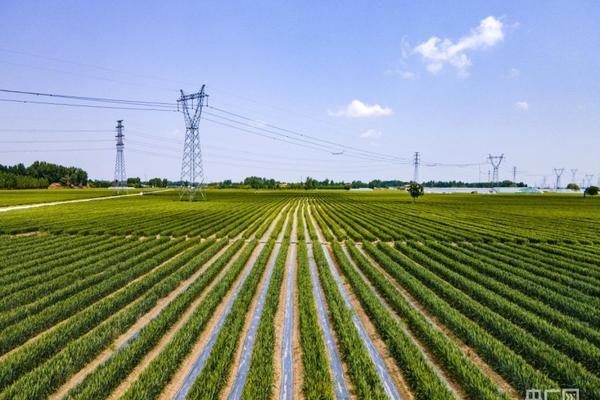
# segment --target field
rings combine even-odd
[[[68,189],[38,190],[34,189],[28,190],[0,190],[0,207],[4,207],[20,205],[45,203],[50,202],[64,201],[111,196],[116,194],[112,190],[101,188],[103,189]],[[128,193],[134,193],[140,190],[128,190]]]
[[[208,191],[209,202],[180,202],[176,191],[2,212],[0,220],[0,399],[149,399],[390,398],[413,399],[524,399],[527,389],[579,388],[581,399],[600,399],[600,200],[558,195],[427,195],[413,204],[408,194],[390,191],[367,193],[324,191]],[[1,191],[0,206],[27,204],[100,196],[106,191]]]

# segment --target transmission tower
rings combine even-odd
[[[554,168],[554,172],[556,176],[555,190],[560,188],[560,181],[561,177],[564,172],[565,168]]]
[[[515,166],[513,166],[513,183],[516,183],[517,181],[517,177],[516,179],[517,173],[517,167]]]
[[[419,182],[419,171],[420,157],[420,153],[415,151],[413,164],[414,166],[414,171],[413,180],[416,184],[417,183]]]
[[[179,109],[183,112],[186,128],[186,132],[183,152],[181,172],[181,187],[180,200],[186,199],[193,202],[199,196],[202,200],[206,200],[206,196],[201,187],[204,182],[204,175],[199,132],[198,128],[201,116],[202,110],[208,96],[205,92],[205,85],[202,85],[200,92],[186,95],[181,89],[181,97],[177,100]]]
[[[488,158],[493,169],[492,176],[492,183],[496,183],[499,182],[499,169],[500,165],[504,158],[504,154],[503,154],[499,156],[493,156],[490,154]]]
[[[576,183],[576,175],[578,170],[576,169],[570,169],[571,175],[572,175],[571,182],[572,183]]]
[[[116,188],[124,188],[126,185],[126,175],[125,168],[124,151],[123,130],[124,126],[122,125],[123,120],[118,120],[117,122],[116,131],[117,133],[115,137],[116,139],[116,156],[114,177],[115,183]]]
[[[592,181],[594,174],[585,174],[584,187],[588,187],[591,186]]]

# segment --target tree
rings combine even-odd
[[[597,186],[590,186],[584,190],[584,197],[587,195],[594,196],[598,195],[600,190],[600,188]]]
[[[412,182],[407,189],[413,200],[413,202],[415,202],[417,198],[423,196],[424,194],[424,189],[422,185],[418,183],[414,182]]]
[[[579,191],[580,189],[580,187],[575,183],[570,183],[565,187],[568,189],[574,191]]]
[[[141,186],[141,179],[138,177],[131,177],[127,179],[127,184],[128,186],[132,186],[138,188],[142,187]]]

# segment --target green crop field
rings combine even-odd
[[[33,204],[64,201],[111,196],[119,194],[111,190],[103,188],[101,189],[57,189],[53,190],[43,189],[17,190],[0,190],[0,207],[7,207],[11,206]],[[138,189],[133,190],[128,190],[127,193],[135,193],[141,191]]]
[[[405,192],[287,191],[213,190],[205,202],[181,202],[175,190],[135,196],[2,211],[0,222],[0,399],[172,399],[291,399],[375,398],[428,399],[524,399],[527,389],[579,388],[581,399],[600,399],[600,199],[566,195],[426,195],[414,203]],[[112,191],[87,190],[50,190],[0,191],[0,207],[106,196]]]

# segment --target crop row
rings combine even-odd
[[[98,399],[107,397],[133,370],[136,366],[171,328],[191,305],[217,277],[240,250],[244,244],[243,240],[237,240],[223,254],[184,291],[180,293],[152,320],[140,330],[139,334],[124,347],[115,352],[110,358],[87,377],[69,393],[68,399]],[[240,259],[242,264],[248,259],[254,246],[250,244],[241,252]]]
[[[149,240],[145,243],[132,241],[123,245],[119,245],[107,250],[101,258],[91,258],[82,257],[82,262],[76,263],[81,267],[71,271],[66,271],[61,275],[55,275],[53,269],[52,274],[43,274],[39,276],[39,283],[23,288],[15,289],[0,301],[0,309],[4,312],[0,313],[0,325],[7,327],[52,305],[84,290],[98,284],[111,277],[118,271],[116,267],[119,263],[134,255],[143,254],[153,247]]]
[[[204,367],[195,380],[186,397],[196,399],[213,399],[218,397],[224,388],[233,367],[232,361],[239,345],[242,328],[251,303],[262,277],[274,247],[274,241],[270,240],[261,252],[236,298],[230,311],[226,318]]]
[[[298,243],[297,263],[298,263],[297,275],[298,299],[300,344],[302,350],[303,378],[302,393],[307,400],[324,399],[334,399],[333,383],[331,378],[325,345],[318,322],[315,302],[312,292],[312,286],[310,275],[306,242],[301,238]],[[298,236],[304,233],[302,218],[298,218]]]
[[[419,252],[410,249],[404,246],[401,247],[404,254],[386,245],[380,244],[380,248],[384,250],[396,261],[408,256],[414,259],[412,263],[407,263],[412,274],[418,279],[425,283],[451,305],[479,324],[510,347],[538,369],[547,373],[561,384],[575,384],[589,395],[600,391],[599,379],[568,357],[535,337],[525,330],[504,317],[484,306],[430,271],[420,264],[431,266],[436,263]]]
[[[395,253],[390,253],[391,247],[381,244],[376,246],[368,242],[363,242],[364,248],[373,259],[395,280],[404,288],[422,305],[466,344],[471,347],[487,362],[516,388],[523,392],[527,389],[555,387],[556,383],[547,378],[545,374],[532,367],[520,356],[486,330],[458,311],[449,303],[440,297],[424,283],[411,274],[412,270],[416,267],[411,260]],[[387,250],[391,255],[381,250]]]
[[[165,240],[150,249],[150,253],[143,252],[135,254],[125,262],[114,264],[119,271],[97,286],[84,289],[78,293],[48,307],[24,319],[17,325],[12,325],[0,333],[0,353],[4,354],[20,345],[30,338],[62,321],[93,303],[101,299],[151,270],[190,245],[183,240],[173,244]]]
[[[151,303],[143,300],[151,298],[146,292],[159,282],[176,270],[189,259],[185,257],[174,258],[169,262],[164,262],[170,259],[189,245],[182,241],[155,256],[142,261],[138,260],[136,265],[130,269],[130,274],[122,277],[131,281],[144,270],[152,272],[108,296],[101,299],[89,307],[80,310],[65,323],[57,325],[40,337],[26,343],[6,356],[0,366],[0,388],[3,389],[23,374],[33,369],[61,350],[71,342],[94,329],[113,334],[119,332],[113,328],[110,332],[101,327],[111,324],[116,319],[115,314],[141,296],[148,295],[135,303],[132,307],[140,312]],[[62,310],[60,302],[56,307],[51,307],[53,314],[60,316]],[[199,246],[199,252],[214,242],[208,241]],[[17,336],[15,340],[24,340]],[[160,268],[155,268],[163,263]],[[69,303],[78,304],[74,301]]]
[[[268,282],[268,289],[264,306],[258,327],[246,382],[244,386],[241,398],[250,400],[255,399],[267,399],[272,397],[274,367],[275,333],[275,317],[279,304],[280,294],[284,276],[287,257],[290,243],[289,238],[284,240],[279,250],[270,282]],[[286,225],[291,228],[292,224]]]
[[[346,305],[331,273],[320,243],[313,241],[313,252],[322,288],[328,304],[328,309],[338,340],[342,357],[345,361],[356,390],[357,395],[362,398],[383,399],[387,398],[373,362],[370,358],[366,348],[352,320],[352,312]]]
[[[536,301],[505,284],[490,278],[484,272],[488,265],[474,261],[457,253],[451,249],[445,247],[443,252],[438,248],[429,248],[428,246],[408,247],[401,246],[406,253],[416,258],[416,252],[412,253],[413,249],[428,257],[420,259],[427,268],[443,279],[490,309],[502,315],[510,315],[510,320],[516,325],[520,326],[535,336],[581,363],[593,372],[600,367],[600,350],[585,340],[579,338],[561,326],[564,325],[574,330],[580,335],[594,337],[596,332],[574,318],[555,312],[543,303]],[[504,273],[506,280],[510,282],[511,275]],[[557,321],[556,326],[548,321]]]
[[[178,257],[168,264],[156,270],[151,274],[127,288],[135,293],[136,287],[145,291],[141,297],[122,312],[113,315],[109,320],[75,340],[71,341],[67,346],[54,356],[28,374],[24,375],[1,394],[0,398],[43,398],[49,395],[72,375],[83,367],[154,306],[162,298],[174,290],[181,281],[186,279],[194,273],[226,244],[227,240],[221,240],[217,242],[212,241],[203,243],[194,251],[185,256]]]

